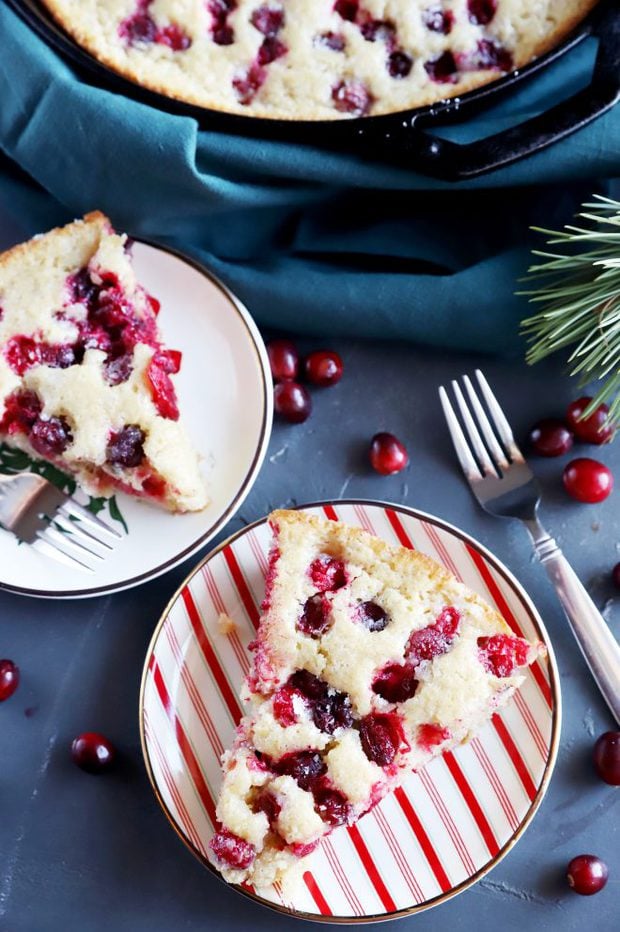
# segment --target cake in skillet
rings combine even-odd
[[[59,23],[91,54],[114,70],[145,87],[183,101],[218,110],[260,117],[300,120],[328,120],[407,110],[456,96],[519,68],[560,42],[596,4],[597,0],[42,0]]]
[[[508,700],[524,679],[523,670],[544,648],[514,635],[496,611],[429,557],[401,547],[393,547],[362,530],[299,512],[277,511],[269,517],[274,537],[253,663],[244,687],[250,708],[238,727],[232,748],[223,756],[223,780],[217,806],[218,828],[210,843],[211,860],[228,882],[249,882],[259,887],[287,879],[325,836],[341,825],[351,825],[401,783],[410,771],[422,769],[431,759],[469,739]]]
[[[182,354],[163,345],[156,321],[160,303],[136,281],[126,236],[117,234],[104,214],[95,211],[80,220],[37,237],[0,255],[0,441],[22,450],[34,458],[45,459],[73,477],[92,496],[108,496],[120,490],[176,512],[200,510],[207,504],[207,497],[196,454],[179,419],[179,410],[172,376],[179,371]]]

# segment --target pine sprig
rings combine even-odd
[[[534,250],[532,254],[546,261],[531,266],[525,281],[538,282],[536,287],[519,293],[528,296],[531,303],[543,305],[538,312],[522,322],[522,331],[530,343],[525,359],[531,365],[554,353],[574,346],[568,357],[571,374],[579,377],[581,385],[596,381],[602,383],[585,415],[591,413],[602,401],[610,405],[609,419],[620,419],[620,202],[595,194],[596,202],[583,204],[578,220],[587,222],[584,226],[568,225],[561,231],[552,231],[536,227],[534,231],[547,236],[547,247],[560,246],[557,250]]]

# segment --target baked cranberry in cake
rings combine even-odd
[[[156,319],[161,305],[137,282],[124,236],[116,234],[105,215],[95,212],[73,223],[36,238],[0,256],[0,301],[4,312],[0,321],[0,439],[33,457],[46,459],[75,478],[90,495],[106,496],[120,490],[150,500],[172,511],[199,510],[207,503],[196,454],[179,422],[179,407],[172,377],[181,369],[181,353],[164,347]]]
[[[221,825],[210,846],[210,858],[227,880],[264,886],[282,879],[312,853],[321,839],[340,826],[353,824],[406,777],[436,756],[470,738],[510,697],[523,680],[523,668],[537,656],[541,646],[513,636],[501,616],[432,560],[412,550],[391,546],[362,530],[300,512],[278,511],[270,516],[275,538],[267,575],[266,594],[254,649],[254,661],[245,686],[250,705],[223,760],[224,772],[216,813]]]

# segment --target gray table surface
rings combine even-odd
[[[299,922],[257,906],[209,875],[176,838],[153,797],[143,766],[138,734],[138,692],[144,657],[151,633],[167,600],[196,559],[135,590],[103,598],[69,602],[37,600],[0,592],[0,657],[11,657],[21,668],[22,682],[14,697],[0,706],[0,928],[9,932],[46,932],[50,930],[104,930],[164,932],[171,930],[294,930]],[[520,437],[538,417],[561,413],[576,391],[556,363],[529,370],[519,359],[509,362],[405,346],[340,340],[335,345],[345,359],[346,375],[337,388],[315,392],[314,416],[303,426],[275,425],[266,462],[248,499],[221,538],[279,506],[344,497],[390,500],[434,513],[461,527],[493,551],[524,584],[545,620],[558,657],[564,705],[561,747],[551,785],[537,816],[518,844],[486,878],[450,902],[399,922],[399,928],[433,932],[449,928],[491,930],[617,928],[620,884],[617,791],[595,778],[590,760],[594,738],[614,725],[585,667],[543,570],[534,561],[523,529],[483,515],[470,496],[458,471],[437,401],[436,385],[480,364],[496,389]],[[560,485],[562,461],[536,461],[545,492],[542,515],[617,634],[620,620],[620,600],[609,582],[610,569],[620,558],[620,489],[602,505],[582,506],[568,500]],[[114,773],[94,778],[74,766],[68,753],[72,737],[85,730],[101,730],[117,745],[122,757]],[[372,473],[364,458],[369,436],[381,429],[393,430],[408,445],[412,464],[402,475],[385,478]],[[608,862],[612,876],[605,890],[594,898],[579,897],[567,889],[563,873],[568,860],[580,853],[596,853]],[[593,453],[612,466],[620,481],[620,441]],[[3,220],[0,210],[0,248],[19,239],[21,231]]]

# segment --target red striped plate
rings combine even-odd
[[[317,850],[295,900],[285,902],[279,889],[273,888],[264,900],[247,887],[237,890],[277,909],[316,920],[357,922],[386,919],[428,908],[462,891],[494,866],[520,837],[543,798],[555,760],[560,728],[560,691],[554,655],[544,626],[526,593],[499,561],[469,537],[437,518],[397,506],[350,501],[309,506],[308,510],[360,526],[390,542],[419,549],[434,558],[497,607],[516,633],[545,641],[549,654],[530,669],[523,687],[502,712],[468,745],[435,760],[422,772],[408,776],[403,786],[352,827],[337,829]],[[248,645],[255,635],[271,536],[265,519],[241,531],[208,556],[174,596],[157,627],[147,655],[141,690],[141,730],[144,755],[152,786],[167,817],[183,841],[205,865],[220,780],[220,759],[242,714],[238,691],[250,664]],[[218,630],[218,616],[223,611],[236,622],[236,630],[228,637]]]

